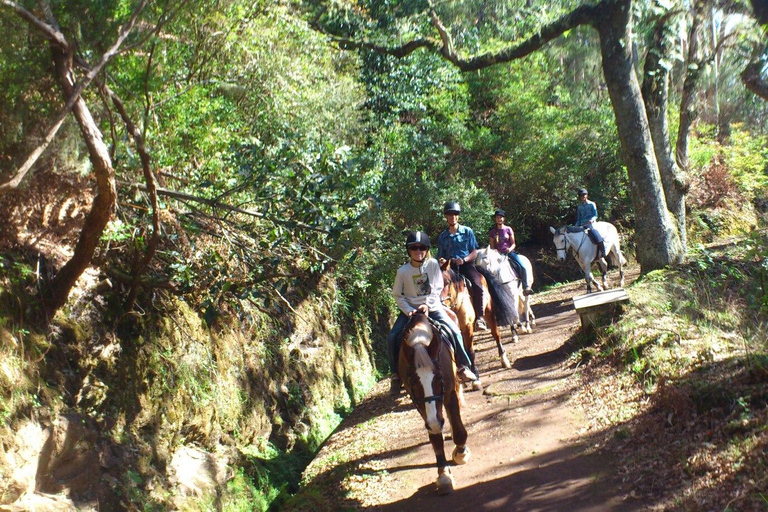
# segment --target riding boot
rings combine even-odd
[[[598,244],[599,250],[599,254],[598,259],[607,257],[607,253],[605,248],[604,241],[600,241]]]
[[[468,367],[462,366],[457,369],[457,375],[462,382],[473,382],[479,379]]]

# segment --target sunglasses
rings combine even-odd
[[[408,250],[423,251],[425,251],[429,249],[427,246],[419,245],[412,245],[408,247]]]

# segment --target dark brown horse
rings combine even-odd
[[[448,344],[441,339],[437,331],[423,313],[417,312],[405,327],[398,362],[398,369],[401,380],[411,399],[424,420],[435,455],[438,469],[437,490],[439,494],[447,494],[453,490],[453,479],[445,456],[443,432],[444,422],[443,407],[450,423],[455,446],[452,457],[455,464],[464,464],[469,460],[470,452],[466,445],[467,433],[461,418],[462,391],[460,383],[456,376],[456,369],[453,351]]]
[[[475,359],[474,346],[474,323],[476,318],[467,284],[461,275],[454,271],[446,264],[443,268],[444,287],[441,296],[442,302],[456,314],[458,324],[464,341],[465,349],[473,364],[473,371],[479,376],[474,364]],[[485,280],[483,277],[484,293],[484,316],[492,336],[496,342],[498,352],[504,368],[512,368],[502,343],[498,326],[493,311],[493,306]],[[472,384],[475,389],[481,388],[480,381]]]

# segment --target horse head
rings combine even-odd
[[[427,429],[432,434],[441,433],[444,425],[443,410],[444,390],[442,374],[440,363],[441,339],[425,314],[416,311],[404,330],[401,355],[405,360],[407,369],[404,381],[413,401],[423,418]]]
[[[464,283],[459,274],[446,265],[442,270],[444,285],[441,294],[441,302],[448,308],[452,308],[458,303],[458,296],[463,290]]]
[[[500,275],[501,267],[507,257],[489,246],[478,250],[475,262],[476,266],[493,275]]]
[[[568,245],[566,234],[566,229],[564,228],[555,229],[554,227],[550,227],[550,230],[553,235],[553,242],[556,248],[556,252],[558,260],[562,261],[566,260]]]

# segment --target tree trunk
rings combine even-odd
[[[668,25],[669,17],[663,17],[654,29],[653,41],[646,57],[643,83],[641,89],[657,163],[661,177],[667,208],[674,217],[679,234],[684,257],[687,247],[685,198],[687,191],[687,186],[683,175],[676,163],[672,152],[667,114],[669,94],[669,71],[662,63],[663,56],[670,54],[668,31],[670,30]]]
[[[684,172],[688,171],[689,164],[688,159],[688,152],[690,130],[697,115],[695,100],[695,93],[701,73],[702,64],[698,62],[698,33],[705,14],[705,0],[697,0],[694,7],[693,19],[690,31],[686,70],[680,108],[680,120],[676,150],[676,160],[678,165]]]
[[[683,252],[677,228],[668,211],[642,96],[632,62],[630,31],[631,0],[617,0],[603,2],[604,13],[596,19],[595,24],[600,36],[603,71],[615,115],[624,161],[627,167],[635,216],[635,227],[638,241],[637,258],[643,273],[683,261]]]
[[[116,199],[115,175],[108,150],[102,139],[102,135],[81,96],[74,104],[72,111],[76,119],[89,152],[94,174],[97,181],[97,194],[93,201],[91,209],[87,216],[72,257],[53,278],[50,296],[46,297],[45,303],[50,313],[57,310],[65,304],[71,289],[77,280],[90,263],[102,233],[114,210]],[[52,54],[58,79],[66,97],[70,97],[74,93],[75,83],[72,65],[72,55],[51,43]]]

